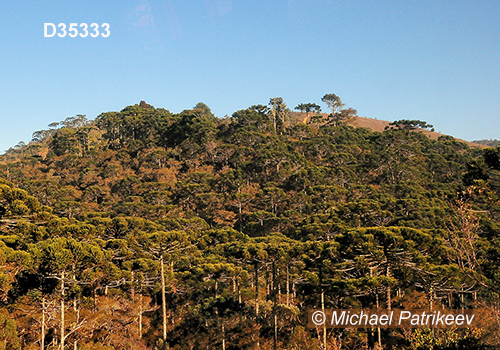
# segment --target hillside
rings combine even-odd
[[[0,255],[4,268],[0,275],[0,344],[12,349],[60,348],[61,340],[69,347],[85,349],[318,349],[326,338],[330,349],[341,341],[343,348],[445,349],[450,348],[488,349],[500,346],[498,324],[500,250],[500,149],[475,149],[451,137],[436,138],[405,130],[368,130],[385,122],[357,118],[358,128],[339,121],[336,125],[286,122],[286,108],[272,111],[259,105],[235,112],[230,118],[217,119],[203,103],[177,114],[143,103],[100,114],[93,122],[82,116],[71,117],[47,130],[36,131],[32,142],[12,149],[0,158]],[[493,311],[484,316],[490,328],[436,332],[421,330],[331,329],[320,339],[318,330],[306,328],[307,310],[320,307],[323,297],[326,308],[354,309],[359,308],[433,308],[440,309],[485,308]]]
[[[499,146],[500,144],[500,140],[494,139],[484,140],[484,139],[482,140],[478,140],[472,141],[475,143],[484,145],[488,147],[492,147],[495,148]]]
[[[357,117],[354,122],[353,126],[365,127],[375,131],[384,132],[385,127],[389,126],[390,122],[371,118],[361,117]],[[419,131],[426,135],[430,138],[436,140],[441,136],[447,136],[447,135],[425,129],[420,129]],[[457,138],[457,141],[464,142],[470,147],[481,148],[487,148],[484,144],[463,140]]]
[[[373,131],[382,132],[389,126],[391,122],[383,120],[365,117],[355,116],[352,121],[348,124],[354,127],[360,127],[367,128]],[[482,142],[468,141],[456,138],[456,140],[462,142],[466,143],[469,147],[478,148],[483,148],[492,147],[495,143],[488,144],[487,142]],[[432,139],[437,140],[441,136],[451,136],[437,132],[426,129],[419,129],[415,130],[422,133]],[[296,122],[300,122],[306,119],[306,113],[293,112],[293,120]],[[320,113],[325,118],[329,113]]]

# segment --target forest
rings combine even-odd
[[[356,109],[346,108],[335,94],[326,94],[322,100],[331,110],[324,114],[316,103],[300,104],[293,113],[279,97],[270,99],[269,105],[254,105],[224,118],[216,118],[205,103],[175,114],[142,101],[118,111],[104,112],[91,121],[79,114],[35,132],[31,141],[14,146],[0,158],[0,349],[162,350],[185,349],[294,349],[298,350],[343,349],[497,349],[500,345],[500,148],[472,148],[448,135],[434,141],[418,130],[433,126],[421,121],[396,120],[382,133],[355,126]],[[323,304],[328,309],[485,309],[489,327],[460,329],[308,329],[306,312]]]

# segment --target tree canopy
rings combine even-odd
[[[356,116],[356,110],[345,107],[338,96],[329,93],[322,98],[332,111],[325,122],[306,123],[293,118],[282,97],[271,98],[268,105],[256,104],[225,119],[216,118],[204,102],[176,114],[143,102],[101,114],[93,122],[79,115],[34,133],[33,141],[13,148],[0,158],[0,347],[7,349],[208,349],[272,349],[308,349],[333,348],[337,343],[348,349],[384,347],[402,349],[483,349],[498,347],[500,244],[500,148],[473,149],[449,136],[434,140],[411,129],[433,127],[423,121],[401,121],[382,133],[347,125],[345,121]],[[427,333],[423,330],[346,329],[325,331],[305,328],[306,311],[323,305],[327,308],[483,308],[491,310],[491,329]],[[321,111],[319,105],[307,103],[295,108],[306,113]]]

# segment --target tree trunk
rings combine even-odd
[[[431,285],[429,293],[429,301],[430,311],[433,311],[433,308],[434,304],[433,306],[434,296],[434,289]]]
[[[287,264],[286,271],[286,298],[287,306],[290,306],[290,294],[289,277],[289,267]]]
[[[143,314],[142,305],[142,298],[143,298],[142,294],[140,294],[139,299],[140,300],[138,320],[139,326],[139,339],[142,339],[142,312]]]
[[[391,296],[391,288],[392,287],[388,286],[387,291],[387,302],[386,300],[387,306],[387,310],[391,310],[391,305],[392,301]],[[390,327],[388,330],[388,340],[386,341],[387,349],[391,350],[392,349],[391,332],[392,334]],[[391,274],[389,262],[387,262],[386,273],[386,277],[390,277]]]
[[[238,202],[239,224],[239,231],[241,234],[242,230],[242,203],[240,199]],[[241,194],[240,186],[238,186],[238,194]]]
[[[274,330],[274,350],[277,350],[277,333],[278,329],[277,320],[277,298],[276,277],[276,270],[275,263],[273,260],[272,265],[272,280],[273,306],[273,310]]]
[[[135,298],[135,293],[134,278],[134,271],[132,271],[132,279],[131,283],[132,281],[131,292],[131,299],[134,300]]]
[[[323,325],[323,349],[326,350],[327,350],[326,333],[326,322],[324,322]],[[323,314],[325,314],[325,306],[324,291],[322,287],[321,298],[321,305]]]
[[[377,332],[379,347],[382,348],[381,337],[381,331],[380,327],[377,328]],[[376,291],[376,308],[379,309],[379,300],[378,291]]]
[[[265,276],[266,286],[266,301],[267,299],[267,298],[270,294],[271,286],[270,275],[269,271],[269,267],[266,263],[266,272]]]
[[[64,315],[65,309],[65,303],[64,299],[65,295],[64,276],[64,272],[62,272],[61,275],[61,310],[60,331],[60,340],[61,338],[60,345],[60,350],[64,350],[65,334],[65,325],[64,327],[65,321],[65,313]]]
[[[387,309],[390,310],[391,310],[391,289],[389,285],[387,288]],[[389,263],[387,263],[386,270],[386,277],[390,278],[390,267]]]
[[[237,283],[237,287],[238,299],[238,303],[241,304],[242,304],[242,300],[241,291],[240,281],[238,279]]]
[[[163,348],[165,348],[167,335],[166,322],[167,324],[166,306],[165,281],[164,270],[164,266],[163,255],[160,260],[161,272],[161,279],[162,297],[162,301],[163,321]]]
[[[377,334],[379,347],[382,348],[381,339],[381,332],[380,327],[377,327]],[[375,292],[376,294],[376,308],[378,311],[379,307],[379,302],[378,287]],[[370,267],[370,277],[374,276],[373,275],[372,271],[372,267]]]
[[[275,285],[275,290],[277,287],[277,299],[280,304],[282,303],[282,299],[281,284],[278,282],[276,281],[272,283]],[[279,276],[280,273],[280,271],[278,268],[276,272]]]
[[[225,332],[224,323],[222,320],[222,350],[225,350],[226,349],[225,342]]]
[[[45,346],[44,342],[45,338],[45,300],[45,296],[43,296],[42,299],[42,313],[41,332],[41,350],[44,350]]]
[[[74,301],[74,310],[77,314],[76,323],[75,322],[75,327],[77,327],[80,321],[80,310],[81,309],[77,308],[77,303],[75,298]],[[77,344],[78,340],[76,338],[74,341],[74,347],[73,345],[74,350],[77,350]]]
[[[256,312],[256,316],[260,315],[259,314],[259,290],[258,285],[259,281],[258,270],[258,262],[255,262],[255,298]]]

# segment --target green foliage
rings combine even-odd
[[[433,125],[431,125],[424,121],[418,120],[411,120],[401,119],[403,120],[398,120],[391,123],[389,125],[386,129],[394,128],[402,130],[414,130],[418,128],[424,129],[428,129],[433,128]]]
[[[20,340],[18,334],[17,327],[15,319],[11,318],[11,317],[6,309],[0,309],[0,349],[11,350],[18,349],[22,349]]]
[[[257,105],[236,112],[224,120],[216,118],[203,102],[176,115],[141,101],[118,112],[103,113],[90,123],[84,116],[71,117],[35,134],[33,143],[19,145],[0,160],[0,214],[0,300],[8,312],[0,320],[0,343],[22,349],[40,342],[42,316],[46,318],[45,341],[59,342],[61,301],[66,304],[66,346],[77,344],[81,349],[163,348],[163,294],[166,302],[166,348],[212,348],[241,349],[272,348],[274,312],[278,315],[278,347],[285,349],[317,349],[322,345],[317,333],[302,327],[307,309],[320,306],[322,293],[326,308],[392,308],[476,306],[479,302],[493,309],[498,306],[500,257],[498,149],[476,151],[448,136],[433,140],[410,129],[432,127],[422,121],[401,121],[383,133],[346,126],[357,112],[346,108],[338,96],[329,93],[322,98],[332,111],[326,119],[293,123],[283,98],[271,98],[269,106]],[[487,335],[443,335],[432,340],[425,331],[381,334],[382,343],[398,348],[484,348],[498,330],[493,327]],[[374,347],[375,333],[347,331],[327,333],[329,343],[340,342],[347,348]],[[319,112],[321,108],[312,102],[295,107],[304,113]]]
[[[318,105],[314,103],[301,103],[295,107],[295,109],[308,114],[311,112],[315,112],[317,113],[321,112],[321,107]]]
[[[496,149],[492,148],[488,148],[483,151],[483,153],[484,159],[486,164],[491,168],[496,170],[500,170],[500,148],[496,148]]]
[[[332,93],[328,94],[325,94],[322,98],[322,102],[326,103],[332,112],[332,114],[337,114],[340,110],[345,104],[343,104],[339,96],[336,95]]]
[[[493,349],[494,347],[483,344],[480,339],[480,330],[476,329],[467,329],[461,334],[456,330],[442,330],[420,329],[414,330],[409,339],[410,345],[408,349],[417,350],[470,350],[482,350]]]

